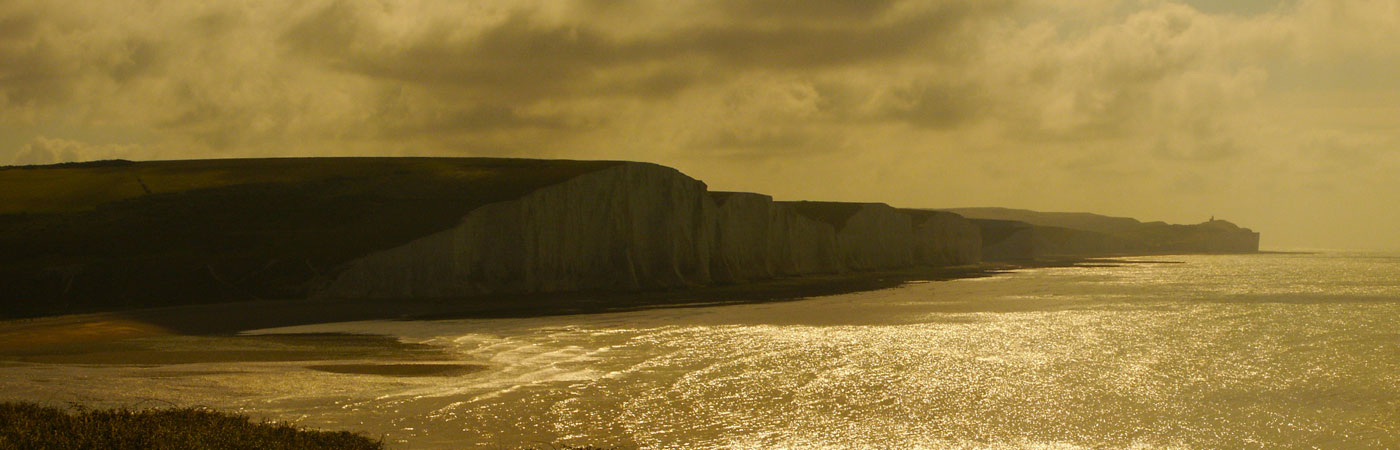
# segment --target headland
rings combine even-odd
[[[908,280],[982,276],[1017,265],[1070,264],[1077,258],[1142,254],[1258,251],[1258,234],[1222,221],[1175,226],[1110,217],[1114,227],[1049,220],[1058,213],[1019,212],[1015,217],[970,210],[901,209],[880,203],[777,201],[764,194],[710,191],[706,184],[669,167],[638,162],[460,158],[287,158],[135,162],[119,161],[0,168],[0,282],[5,286],[4,319],[86,313],[85,324],[124,333],[218,333],[265,326],[378,318],[521,316],[589,312],[648,307],[778,300],[893,286]],[[6,325],[9,335],[29,326],[73,320],[56,317]]]

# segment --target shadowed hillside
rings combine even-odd
[[[619,164],[615,162],[550,161],[506,159],[390,158],[264,159],[133,162],[119,161],[0,169],[0,285],[5,285],[4,310],[9,317],[61,311],[253,299],[302,297],[331,270],[359,255],[400,245],[420,236],[452,227],[468,212],[484,204],[515,198],[548,185]]]
[[[957,208],[947,210],[967,217],[981,228],[984,244],[984,258],[990,260],[1019,260],[1051,255],[1095,256],[1176,253],[1249,253],[1258,251],[1259,233],[1223,220],[1217,220],[1191,225],[1167,224],[1163,222],[1144,223],[1134,219],[1083,213],[1042,212],[1002,208]]]
[[[8,317],[259,299],[378,300],[429,299],[442,300],[576,292],[608,293],[676,289],[794,276],[978,263],[977,235],[971,224],[956,215],[900,211],[881,203],[777,202],[761,194],[709,192],[706,184],[671,168],[647,163],[455,158],[318,158],[136,162],[116,161],[0,169],[0,281],[5,285],[4,312]]]
[[[1046,214],[1015,210],[1016,217],[1089,227],[1095,230],[1004,220],[970,221],[955,213],[893,208],[883,203],[777,202],[763,194],[710,192],[703,182],[671,168],[648,163],[474,158],[290,158],[138,162],[114,161],[0,169],[0,315],[12,317],[218,302],[301,299],[360,301],[496,299],[508,303],[518,295],[658,291],[796,277],[976,264],[985,259],[1032,259],[1038,256],[1255,251],[1259,234],[1222,221],[1185,227],[1084,214]]]
[[[1133,218],[1107,216],[1090,213],[1060,212],[1044,212],[1016,209],[992,207],[978,207],[974,208],[954,208],[945,210],[970,218],[1015,221],[1024,222],[1035,225],[1056,227],[1097,232],[1110,234],[1130,230],[1143,224]]]
[[[913,209],[900,209],[899,211],[910,216],[914,235],[913,258],[916,263],[935,265],[958,265],[974,263],[982,261],[982,236],[979,228],[961,215],[948,212]]]

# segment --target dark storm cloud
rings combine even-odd
[[[0,12],[0,102],[0,106],[7,104],[14,106],[30,104],[36,102],[56,102],[66,100],[70,93],[71,75],[55,57],[62,52],[61,43],[40,34],[41,17],[33,11]]]
[[[554,115],[526,114],[508,105],[468,105],[468,106],[435,110],[429,115],[413,117],[409,120],[394,120],[405,115],[386,115],[381,122],[382,126],[377,132],[378,137],[389,138],[400,138],[429,135],[455,134],[526,129],[544,131],[565,132],[582,125],[565,117]]]
[[[799,154],[811,152],[819,137],[805,130],[784,130],[742,134],[732,131],[717,133],[704,142],[708,148],[718,149],[717,153],[729,158],[755,159],[789,157]]]
[[[348,2],[334,2],[302,19],[283,35],[283,42],[294,54],[320,61],[334,68],[397,81],[468,89],[526,99],[593,94],[598,92],[629,96],[667,95],[688,86],[750,70],[809,71],[835,67],[887,62],[916,56],[931,59],[948,57],[968,44],[953,38],[965,35],[966,23],[1007,9],[1007,2],[950,2],[902,17],[876,21],[878,13],[889,9],[887,3],[821,2],[727,2],[722,9],[734,16],[718,22],[696,24],[658,34],[621,37],[590,23],[587,17],[562,23],[551,23],[528,11],[513,11],[506,19],[467,36],[448,19],[426,26],[427,30],[398,43],[376,28],[372,16]],[[839,22],[811,22],[811,18],[846,18]],[[650,70],[658,73],[636,76],[633,72]]]
[[[805,20],[839,21],[843,22],[869,20],[877,17],[901,1],[893,0],[849,1],[845,0],[722,0],[715,3],[728,14],[739,18],[756,19],[775,19],[784,21]]]
[[[38,23],[38,17],[36,13],[25,11],[12,11],[10,12],[0,12],[0,40],[6,40],[8,45],[8,40],[23,38],[32,35],[36,30]]]
[[[701,154],[728,153],[753,156],[819,154],[833,151],[832,140],[813,137],[809,125],[895,121],[932,129],[956,126],[985,111],[974,85],[964,82],[954,85],[941,80],[906,80],[886,92],[911,98],[864,106],[876,91],[862,81],[846,79],[839,71],[910,64],[954,66],[976,51],[980,25],[1013,8],[1010,1],[881,2],[803,2],[775,1],[702,3],[697,11],[668,11],[679,19],[672,26],[637,29],[637,11],[670,3],[618,2],[580,2],[563,18],[534,7],[505,8],[494,19],[467,21],[461,15],[421,18],[409,29],[399,28],[380,5],[348,0],[337,0],[295,15],[277,37],[279,51],[291,59],[339,73],[362,76],[395,95],[376,95],[368,120],[348,133],[385,138],[515,133],[527,129],[534,140],[605,128],[609,123],[628,120],[617,115],[618,108],[676,107],[680,93],[694,91],[725,100],[731,115],[763,109],[761,132],[744,123],[711,126],[698,124],[674,141]],[[790,117],[763,104],[765,96],[731,95],[749,79],[767,74],[830,86],[814,113]]]
[[[31,107],[58,104],[72,100],[78,85],[87,78],[99,78],[121,83],[158,70],[166,59],[165,47],[145,36],[129,35],[89,42],[84,35],[89,33],[82,23],[55,19],[35,10],[0,11],[0,106]]]
[[[944,129],[958,126],[981,116],[987,111],[986,99],[980,92],[981,86],[970,84],[921,84],[896,90],[892,95],[902,101],[886,106],[877,119],[895,120],[926,128]]]

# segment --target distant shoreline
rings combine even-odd
[[[306,299],[250,301],[86,313],[0,321],[0,354],[39,351],[46,347],[165,335],[227,335],[250,330],[314,324],[369,320],[433,320],[487,318],[519,318],[632,311],[659,308],[682,308],[776,302],[892,288],[911,282],[980,278],[1020,269],[1052,267],[1095,267],[1132,263],[1120,259],[1068,257],[1010,263],[991,263],[954,267],[920,267],[891,271],[865,272],[784,278],[740,284],[633,292],[595,292],[490,296],[455,299],[363,300]]]
[[[974,266],[984,261],[1030,261],[1059,255],[1104,256],[1181,253],[1253,253],[1260,234],[1221,219],[1185,226],[1084,213],[1048,213],[1000,208],[975,208],[966,216],[942,210],[901,208],[878,202],[779,201],[766,194],[718,191],[674,168],[643,162],[462,158],[381,158],[292,158],[128,162],[114,161],[0,171],[0,284],[5,287],[0,317],[14,318],[185,305],[190,307],[101,316],[99,323],[84,322],[84,334],[147,333],[152,326],[178,333],[206,333],[251,328],[245,324],[326,321],[325,317],[476,316],[561,314],[692,303],[766,301],[888,287],[893,280],[975,276],[1001,266]],[[234,308],[208,305],[231,301],[249,302]],[[347,299],[333,305],[316,299]],[[250,308],[264,314],[243,317]],[[578,294],[537,295],[543,291]]]

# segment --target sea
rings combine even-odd
[[[314,370],[310,367],[347,360],[219,360],[170,364],[130,360],[0,363],[0,399],[129,406],[207,406],[315,428],[358,431],[385,440],[390,449],[535,448],[581,445],[628,449],[1291,449],[1400,448],[1400,254],[1323,252],[1280,254],[1151,256],[1077,267],[1021,269],[982,278],[912,283],[890,289],[770,303],[674,308],[536,318],[350,322],[254,331],[242,336],[193,340],[177,337],[149,338],[149,348],[185,353],[235,348],[256,335],[309,334],[332,355],[342,334],[382,335],[430,352],[433,362],[480,365],[478,372],[413,377]],[[403,363],[393,349],[348,361],[365,365]]]

